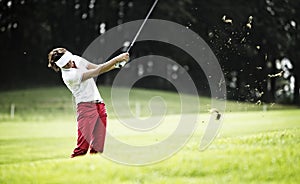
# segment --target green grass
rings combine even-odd
[[[41,121],[53,120],[58,116],[61,118],[68,118],[71,114],[75,117],[75,112],[74,105],[71,94],[66,87],[53,87],[51,88],[43,88],[8,91],[0,92],[0,122],[7,121]],[[135,113],[135,108],[138,102],[141,109],[140,116],[148,116],[152,114],[149,108],[150,101],[154,108],[163,104],[158,100],[151,100],[154,97],[158,96],[167,103],[167,114],[177,114],[181,112],[180,96],[175,93],[161,91],[140,89],[135,89],[130,91],[129,100],[130,98],[129,106],[133,114]],[[226,112],[232,112],[261,111],[264,107],[268,110],[288,109],[296,108],[292,106],[283,106],[279,104],[270,103],[264,103],[261,105],[257,105],[254,103],[244,103],[242,102],[226,101]],[[199,100],[200,104],[200,112],[207,112],[211,105],[211,100],[207,97],[197,97],[189,95],[182,95],[185,104],[193,103],[194,101]],[[99,89],[106,104],[111,119],[116,117],[112,104],[111,93],[111,88],[107,87],[102,87]],[[127,107],[127,100],[121,95],[117,103],[121,106]],[[192,113],[200,113],[192,106],[185,107],[185,112]],[[13,120],[10,118],[10,108],[13,103],[15,106],[15,115]],[[126,90],[124,88],[120,88],[115,91],[119,94],[123,94]],[[123,112],[118,112],[123,116],[129,115],[125,111]]]
[[[233,102],[226,103],[233,107],[224,116],[223,126],[219,136],[207,150],[200,152],[198,147],[210,115],[205,110],[201,111],[197,129],[187,144],[177,153],[171,157],[158,163],[145,166],[129,166],[119,164],[104,158],[99,155],[89,155],[73,159],[68,158],[76,143],[76,123],[71,103],[72,102],[69,92],[63,88],[44,88],[33,90],[24,90],[9,92],[1,92],[1,107],[5,107],[12,102],[16,103],[16,118],[11,120],[8,113],[1,108],[0,133],[0,183],[87,183],[213,183],[299,183],[300,161],[300,109],[293,109],[278,105],[272,106],[272,111],[262,111],[262,107],[251,104],[237,104]],[[135,134],[118,128],[118,120],[110,116],[107,130],[124,141],[145,144],[155,141],[150,134]],[[155,137],[164,138],[169,130],[180,117],[176,112],[177,107],[174,101],[176,94],[156,91],[147,91],[150,95],[162,94],[167,102],[174,103],[170,108],[174,108],[162,123],[163,130],[156,132]],[[134,96],[143,105],[147,106],[147,99],[142,95],[145,90],[133,90]],[[109,87],[100,90],[105,99],[109,99]],[[209,99],[201,98],[202,101],[209,103]],[[242,110],[251,107],[253,111],[246,111]],[[52,93],[61,95],[55,97]],[[28,107],[22,110],[21,106]],[[53,114],[49,115],[50,108]],[[61,99],[66,99],[62,103]]]

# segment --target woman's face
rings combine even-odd
[[[73,61],[70,60],[65,66],[63,66],[64,69],[68,69],[73,67],[74,64]]]

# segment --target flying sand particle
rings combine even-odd
[[[244,36],[241,41],[240,42],[240,43],[244,43],[246,40],[246,38]]]
[[[256,87],[255,90],[257,93],[257,97],[263,97],[261,96],[265,93],[262,91],[263,92],[259,92],[259,91]]]
[[[256,103],[256,105],[261,105],[262,101],[261,103],[261,100],[258,100]]]
[[[226,23],[232,24],[233,23],[232,19],[230,19],[226,18],[226,16],[225,14],[222,18],[223,22]]]
[[[265,92],[261,92],[257,95],[260,97],[262,97],[262,96],[264,93]]]
[[[247,28],[251,29],[252,27],[253,16],[249,16],[248,21],[248,23],[246,25]]]
[[[232,41],[231,43],[232,39],[230,37],[227,42],[228,44],[232,44]]]
[[[268,55],[266,53],[265,56],[265,62],[268,58]]]
[[[282,77],[284,71],[282,71],[276,74],[268,74],[268,77],[273,78],[278,77]]]

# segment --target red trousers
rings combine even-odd
[[[106,132],[107,115],[105,105],[104,103],[95,103],[85,102],[83,103],[79,103],[77,106],[77,113],[78,131],[77,146],[74,150],[73,152],[73,156],[85,154],[88,150],[90,147],[90,152],[92,153],[99,152],[103,152]]]

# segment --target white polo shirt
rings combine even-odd
[[[76,105],[77,103],[84,102],[99,101],[103,101],[103,100],[99,92],[95,82],[93,78],[88,79],[84,81],[82,81],[82,77],[84,72],[88,71],[87,67],[88,65],[88,61],[83,58],[79,56],[74,55],[72,59],[74,62],[77,68],[63,69],[62,67],[62,78],[64,82],[75,98]]]

